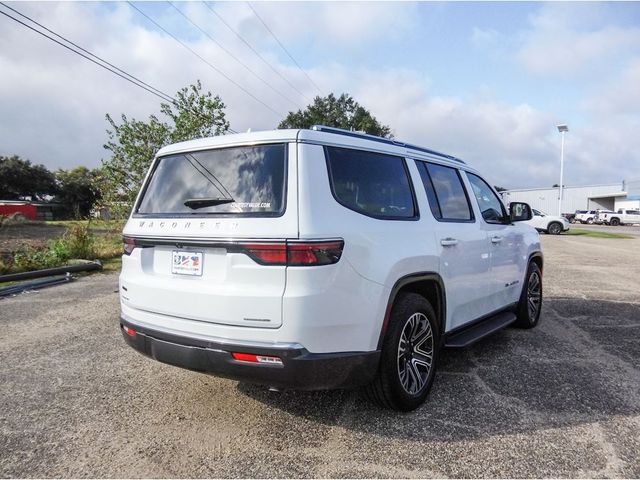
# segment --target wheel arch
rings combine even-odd
[[[404,292],[416,293],[419,294],[428,300],[432,306],[436,314],[440,331],[441,338],[444,338],[446,319],[446,293],[444,283],[441,276],[435,272],[419,272],[407,275],[398,279],[391,290],[385,313],[385,315],[381,329],[378,342],[377,349],[380,350],[387,330],[392,308],[398,295]]]
[[[544,261],[544,260],[542,252],[538,251],[537,251],[530,254],[529,257],[527,265],[529,265],[531,262],[535,262],[539,268],[542,274],[543,271]]]

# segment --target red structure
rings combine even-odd
[[[0,215],[9,216],[18,213],[24,215],[24,217],[30,220],[37,220],[37,206],[30,204],[22,204],[4,203],[0,202]]]

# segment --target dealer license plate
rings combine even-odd
[[[202,276],[203,268],[203,252],[173,250],[172,253],[172,263],[171,270],[173,274],[196,276]]]

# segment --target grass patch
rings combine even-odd
[[[636,237],[624,234],[609,232],[574,228],[565,233],[565,235],[578,236],[588,237],[595,238],[618,239],[632,239]]]
[[[97,225],[92,221],[69,221],[54,223],[66,226],[67,230],[61,237],[50,240],[46,246],[23,246],[12,252],[8,257],[0,258],[0,274],[30,271],[67,265],[71,259],[99,260],[103,262],[107,262],[112,270],[116,269],[115,263],[110,262],[115,259],[119,262],[122,251],[121,222],[109,222],[101,221]]]

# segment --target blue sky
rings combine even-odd
[[[566,145],[566,184],[604,183],[640,177],[640,50],[640,3],[568,2],[388,2],[254,2],[256,10],[323,92],[348,92],[393,130],[396,137],[462,157],[483,171],[496,184],[509,187],[544,186],[557,183],[560,139],[554,125],[567,122],[570,127]],[[0,28],[0,155],[17,154],[53,168],[83,164],[94,167],[105,157],[105,113],[143,118],[158,111],[158,100],[3,17]],[[281,117],[261,106],[177,44],[124,3],[13,2],[8,4],[170,94],[200,78],[205,88],[222,97],[234,130],[275,128]],[[304,99],[234,36],[201,2],[179,2],[175,5],[275,89],[294,101],[289,103],[259,81],[209,39],[188,24],[168,3],[140,1],[137,6],[248,90],[283,115],[319,93],[276,43],[245,2],[217,2],[209,4],[304,95]]]

